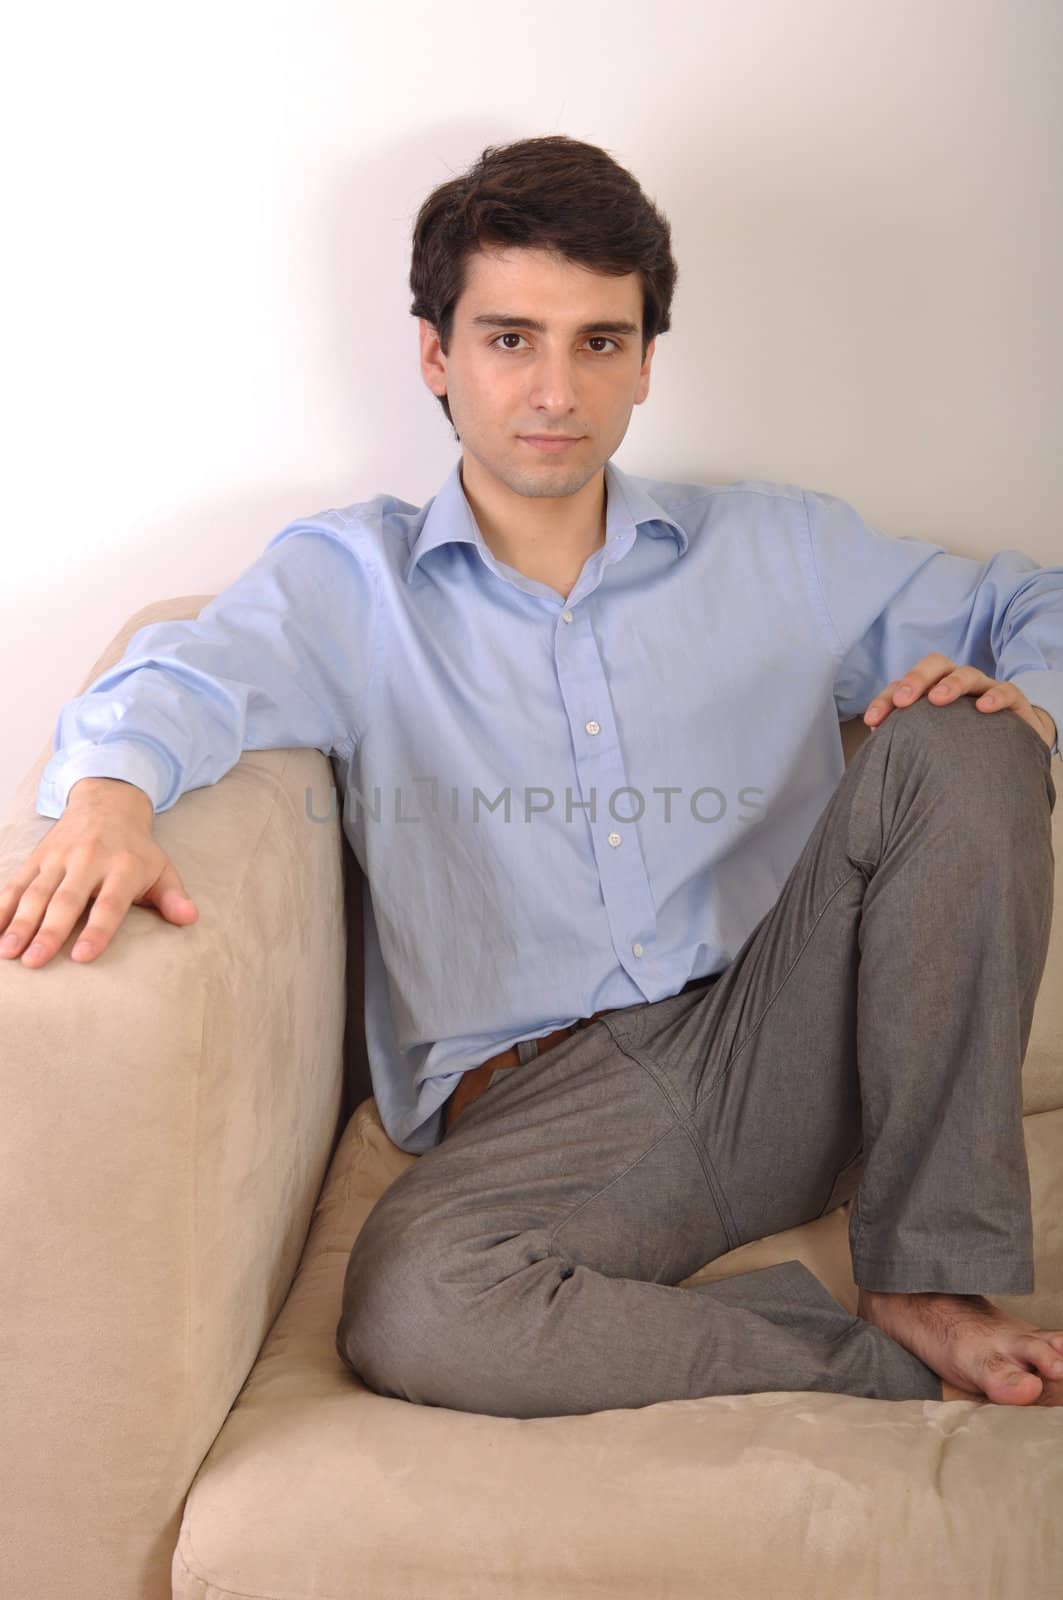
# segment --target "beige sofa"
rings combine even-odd
[[[317,750],[248,751],[219,784],[189,792],[154,825],[201,913],[188,929],[135,906],[108,952],[87,967],[68,960],[74,936],[43,970],[0,961],[3,1265],[0,1340],[0,1598],[10,1600],[396,1600],[754,1600],[1057,1600],[1063,1593],[1063,1409],[878,1401],[806,1391],[715,1397],[571,1417],[515,1421],[419,1406],[369,1393],[340,1362],[333,1344],[347,1253],[376,1198],[415,1159],[388,1140],[375,1113],[361,1033],[360,874],[333,820],[312,824],[334,774]],[[1037,1247],[1035,1294],[998,1302],[1047,1326],[1063,1323],[1063,921],[1057,918],[1023,1077]],[[817,1222],[741,1248],[703,1268],[690,1283],[797,1257],[854,1313],[845,1202]],[[34,810],[49,738],[0,836],[1,883],[53,825]],[[86,688],[146,622],[196,615],[207,595],[153,604],[132,617],[84,679]],[[1063,800],[1054,813],[1056,860],[1063,858]],[[849,756],[867,730],[854,721],[843,731]]]

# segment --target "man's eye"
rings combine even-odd
[[[615,339],[610,339],[605,333],[595,333],[588,340],[588,344],[612,344],[614,350],[620,349]],[[499,333],[491,340],[491,344],[496,344],[503,339],[523,339],[523,333]],[[612,350],[594,350],[593,355],[612,355]],[[502,349],[514,350],[515,346],[507,344]]]

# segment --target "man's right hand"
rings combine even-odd
[[[199,912],[185,893],[177,871],[151,835],[154,813],[150,796],[135,785],[117,779],[93,778],[81,780],[71,788],[64,811],[17,873],[0,888],[0,958],[13,958],[22,952],[25,967],[43,967],[62,946],[91,898],[96,900],[91,915],[71,954],[80,962],[93,960],[107,947],[132,904],[154,905],[167,920],[181,925],[197,921]]]

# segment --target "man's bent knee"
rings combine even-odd
[[[342,1313],[334,1341],[339,1357],[376,1394],[466,1411],[508,1416],[538,1416],[550,1413],[549,1381],[538,1369],[531,1329],[538,1314],[536,1301],[545,1311],[559,1281],[568,1275],[563,1262],[551,1255],[546,1238],[531,1230],[501,1240],[485,1251],[483,1241],[442,1240],[432,1228],[372,1227],[372,1213],[349,1256],[344,1283]]]
[[[961,799],[968,799],[968,820],[992,828],[1012,820],[1026,821],[1025,808],[1015,804],[1021,793],[1047,797],[1049,813],[1054,808],[1055,790],[1050,773],[1051,751],[1038,732],[1009,708],[992,713],[978,711],[970,695],[941,707],[923,697],[910,707],[893,711],[886,728],[893,724],[892,738],[898,749],[911,751],[913,759],[941,770],[944,782],[959,785]]]
[[[405,1398],[420,1388],[423,1362],[450,1335],[447,1294],[442,1291],[431,1259],[411,1249],[405,1231],[373,1226],[374,1218],[371,1213],[352,1247],[345,1273],[341,1313],[335,1341],[340,1358],[373,1391]]]

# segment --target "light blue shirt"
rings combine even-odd
[[[386,495],[286,525],[245,573],[190,620],[149,624],[132,636],[122,660],[62,708],[37,799],[40,815],[61,816],[71,784],[86,775],[123,778],[143,788],[161,813],[188,790],[218,782],[245,750],[314,746],[333,759],[346,835],[365,875],[366,1034],[374,1092],[385,1131],[403,1150],[419,1154],[440,1140],[443,1105],[465,1071],[521,1039],[543,1035],[593,1013],[675,995],[691,978],[723,970],[771,906],[845,769],[839,726],[931,650],[1015,683],[1063,729],[1063,567],[1044,568],[1015,548],[978,562],[922,540],[881,535],[839,497],[756,480],[715,488],[632,477],[608,463],[605,544],[590,555],[567,598],[494,557],[463,494],[459,464],[423,509]],[[332,790],[307,795],[307,814],[329,816]]]

